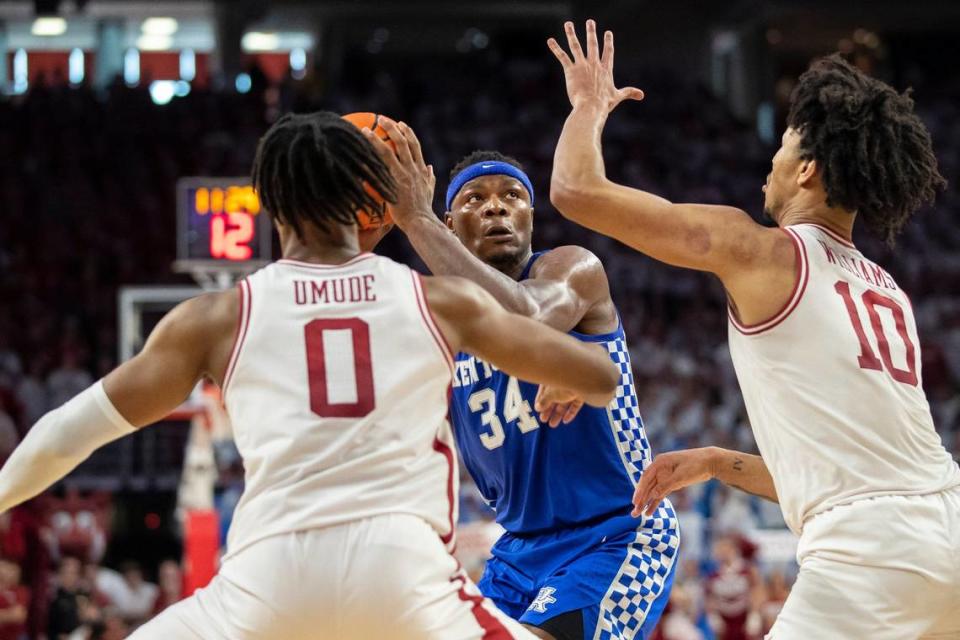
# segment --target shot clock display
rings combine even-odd
[[[177,185],[178,211],[178,238],[177,257],[179,262],[191,264],[216,264],[241,266],[245,263],[263,263],[270,260],[271,228],[269,217],[263,210],[248,178],[216,178],[192,177],[180,179]]]

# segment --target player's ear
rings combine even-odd
[[[797,176],[797,184],[801,187],[807,187],[811,186],[811,182],[819,173],[819,166],[814,158],[801,160]]]
[[[453,232],[453,218],[449,210],[444,215],[444,221],[447,227]]]

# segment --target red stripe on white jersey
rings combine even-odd
[[[445,546],[450,546],[455,534],[454,511],[454,501],[456,497],[454,493],[454,475],[455,471],[454,458],[452,448],[441,440],[438,435],[434,442],[433,446],[434,450],[442,455],[446,458],[448,466],[447,489],[447,494],[449,513],[449,530],[447,534],[441,536],[441,539]]]
[[[809,264],[805,245],[798,235],[790,229],[780,229],[790,237],[794,244],[795,253],[798,266],[797,273],[791,294],[787,301],[780,311],[768,320],[758,323],[748,325],[740,322],[735,315],[732,307],[728,307],[728,315],[733,326],[740,332],[746,335],[755,335],[770,330],[786,320],[799,303],[806,289],[809,278]]]
[[[852,241],[845,238],[839,233],[823,225],[812,223],[804,223],[822,231],[841,244],[849,248],[856,249],[856,247],[852,242]]]
[[[231,354],[223,380],[222,389],[222,400],[225,405],[228,386],[234,372],[244,342],[246,337],[250,319],[250,314],[252,298],[248,281],[244,279],[237,284],[240,295],[240,302],[239,315],[237,329]]]
[[[326,270],[336,269],[351,265],[364,260],[376,257],[376,254],[366,252],[357,255],[343,263],[339,264],[325,264],[313,263],[284,258],[275,261],[280,264],[317,269]]]
[[[454,364],[453,354],[445,338],[436,323],[431,310],[430,310],[420,275],[416,272],[411,270],[413,281],[414,289],[416,293],[418,305],[422,317],[427,327],[448,363],[452,373]]]

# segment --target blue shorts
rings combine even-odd
[[[584,638],[588,640],[642,640],[650,636],[668,600],[676,568],[679,543],[679,526],[672,505],[665,500],[657,512],[641,521],[626,514],[593,525],[534,536],[518,536],[506,532],[496,543],[478,587],[505,613],[525,624],[539,626],[548,620],[569,611],[582,610]]]

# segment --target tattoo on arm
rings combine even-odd
[[[743,460],[739,458],[735,458],[733,465],[733,469],[737,471],[742,471],[743,467]]]

